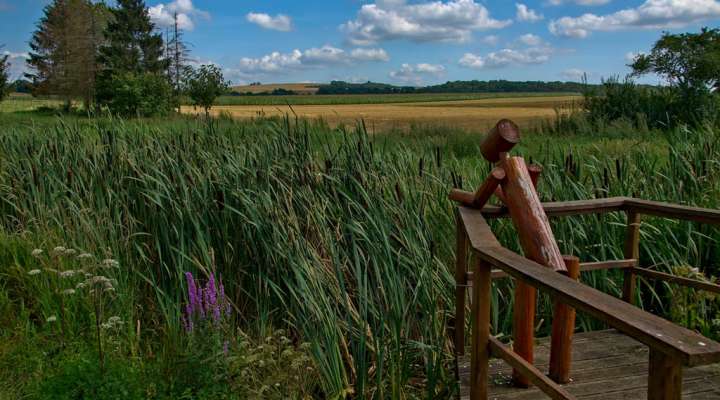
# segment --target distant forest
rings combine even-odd
[[[340,81],[333,81],[329,84],[320,85],[317,94],[394,94],[399,93],[403,94],[414,93],[502,93],[525,92],[567,92],[580,93],[587,89],[589,85],[581,83],[571,82],[513,81],[502,80],[484,81],[474,80],[470,81],[459,81],[447,82],[443,84],[423,87],[401,86],[370,82],[357,84]]]

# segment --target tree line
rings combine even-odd
[[[208,103],[208,95],[218,96],[226,91],[228,86],[219,68],[213,65],[203,65],[195,68],[190,65],[189,53],[175,16],[175,25],[166,32],[165,38],[150,19],[148,8],[143,0],[116,0],[114,7],[88,0],[53,0],[45,8],[30,41],[30,56],[26,63],[30,71],[25,76],[29,81],[33,95],[49,95],[61,97],[68,111],[76,100],[81,100],[86,112],[101,112],[105,110],[113,114],[127,116],[147,116],[167,114],[179,108],[181,96],[188,95],[194,104],[209,110],[214,98]],[[1,57],[0,65],[0,88],[7,88],[7,57]]]
[[[320,86],[317,94],[400,94],[423,93],[503,93],[536,92],[542,93],[555,92],[582,93],[588,85],[583,83],[569,82],[517,81],[498,80],[486,81],[472,80],[470,81],[450,81],[443,84],[422,87],[404,86],[398,86],[371,82],[363,83],[350,83],[342,81],[333,81],[329,84]]]

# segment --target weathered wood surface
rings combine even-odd
[[[640,275],[647,278],[655,279],[696,289],[720,294],[720,285],[712,283],[677,276],[653,270],[642,268],[635,268],[633,270],[636,275]]]
[[[547,293],[556,300],[561,301],[600,320],[645,344],[668,355],[677,358],[684,366],[694,366],[720,362],[720,344],[662,318],[653,315],[611,296],[572,280],[502,247],[491,231],[480,211],[461,207],[458,212],[463,220],[470,244],[484,260],[501,269],[519,281],[525,282]]]
[[[614,400],[625,399],[646,399],[648,388],[648,347],[615,330],[575,334],[571,377],[572,383],[561,386],[578,399]],[[683,399],[691,400],[708,399],[720,400],[720,364],[683,369],[683,382],[682,389]],[[492,359],[490,363],[489,399],[506,400],[539,400],[549,398],[536,387],[527,389],[517,388],[510,385],[511,367],[501,359]],[[550,349],[550,338],[542,338],[536,343],[535,367],[547,374]],[[469,390],[467,378],[469,373],[469,358],[458,359],[462,400],[468,399]]]
[[[626,269],[635,267],[637,264],[637,260],[633,259],[629,259],[625,260],[615,260],[596,262],[586,262],[580,264],[580,272],[588,272],[601,270],[618,269]],[[491,275],[492,279],[501,279],[509,277],[509,275],[503,271],[498,269],[493,269]],[[466,272],[466,281],[473,281],[473,272]]]

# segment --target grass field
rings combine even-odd
[[[28,111],[32,111],[44,107],[57,107],[61,105],[62,101],[51,99],[41,99],[26,95],[14,94],[4,101],[0,102],[0,113],[8,113]]]
[[[318,90],[320,84],[306,83],[279,83],[277,84],[245,85],[239,86],[232,86],[232,90],[242,94],[249,93],[254,93],[252,94],[271,92],[278,89],[281,89],[294,92],[301,95],[310,95],[315,94]]]
[[[495,123],[501,116],[514,119],[520,125],[527,128],[535,127],[542,122],[555,118],[558,112],[565,112],[575,107],[581,100],[580,96],[563,94],[538,95],[516,94],[507,95],[489,94],[452,94],[434,95],[416,94],[418,95],[304,96],[278,96],[270,98],[278,104],[263,105],[261,101],[254,105],[226,105],[222,103],[228,98],[222,98],[218,105],[211,110],[214,115],[224,114],[234,118],[245,119],[268,116],[282,116],[286,114],[302,118],[321,119],[333,127],[343,125],[355,125],[361,120],[365,122],[371,133],[396,129],[405,130],[413,126],[426,125],[436,125],[478,131],[485,131]],[[191,107],[185,106],[181,109],[186,113],[201,112]],[[295,101],[296,104],[282,105],[282,101]],[[253,99],[249,97],[240,100]]]
[[[126,398],[263,399],[310,398],[450,398],[456,390],[448,325],[453,313],[453,206],[446,197],[451,187],[474,188],[490,169],[479,153],[480,136],[440,127],[419,128],[393,135],[369,135],[361,129],[339,129],[294,119],[216,120],[209,126],[201,117],[126,120],[4,112],[0,117],[0,382],[9,398],[69,398],[65,393],[98,393],[92,398],[112,398],[120,390]],[[562,135],[527,134],[517,151],[544,167],[539,190],[543,200],[566,200],[623,195],[719,208],[720,166],[711,160],[720,159],[720,132],[710,130],[639,133],[620,126],[583,136],[564,131]],[[695,265],[710,276],[719,274],[720,228],[648,218],[642,225],[642,264],[677,273]],[[103,310],[127,323],[119,329],[104,333],[106,372],[99,373],[92,311],[81,291],[59,298],[58,285],[76,285],[78,277],[58,278],[57,271],[75,270],[75,259],[62,260],[54,246],[116,259],[121,267],[102,270],[113,283],[114,295]],[[588,261],[622,258],[623,215],[613,214],[553,220],[553,228],[562,251]],[[709,335],[718,334],[717,300],[640,280],[639,297],[643,306]],[[191,334],[183,326],[187,301],[187,271],[206,282],[211,273],[221,277],[232,306],[232,318]],[[494,287],[493,333],[508,334],[511,322],[512,282],[503,280]],[[583,282],[617,296],[622,272],[600,271],[582,275]],[[509,221],[495,221],[492,226],[502,242],[516,250],[519,244]],[[538,335],[548,333],[552,300],[544,296],[539,300]],[[598,328],[598,323],[581,314],[578,329]],[[44,249],[48,257],[32,256],[35,248]],[[489,108],[459,104],[457,110]],[[683,302],[667,303],[669,296],[682,296]]]

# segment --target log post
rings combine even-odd
[[[465,311],[467,278],[467,251],[468,245],[467,236],[461,218],[457,214],[456,233],[456,266],[455,270],[456,290],[454,330],[454,336],[455,352],[459,357],[465,354]]]
[[[569,384],[572,358],[572,339],[574,334],[576,314],[575,309],[559,301],[554,301],[554,312],[552,324],[551,347],[549,374],[550,378],[556,382],[562,384]],[[563,256],[567,270],[567,276],[574,280],[578,280],[580,273],[580,265],[579,258],[571,256]]]
[[[490,174],[480,187],[472,194],[456,189],[451,190],[449,197],[451,200],[456,201],[468,207],[480,209],[484,206],[495,192],[496,188],[498,188],[502,180],[505,179],[505,173],[502,168],[495,167]]]
[[[647,394],[647,400],[680,400],[682,396],[682,366],[679,361],[655,349],[651,348],[649,358],[648,396]]]
[[[550,224],[534,187],[526,165],[523,159],[519,157],[512,157],[505,160],[502,165],[507,177],[502,183],[507,208],[517,232],[522,247],[527,258],[551,268],[557,272],[567,272],[565,264],[551,229]],[[516,282],[513,322],[513,350],[529,363],[533,363],[534,323],[536,300],[536,290],[531,286],[521,282]],[[517,371],[513,372],[513,380],[517,386],[525,387],[529,386],[529,380]]]
[[[634,211],[629,211],[627,215],[627,227],[624,248],[624,255],[625,259],[636,259],[639,266],[639,236],[641,220],[641,214]],[[624,272],[623,291],[622,296],[623,300],[631,304],[634,303],[636,288],[636,276],[634,268],[626,268]]]
[[[473,258],[474,270],[472,312],[472,344],[470,384],[471,388],[470,400],[488,400],[489,365],[490,355],[490,327],[491,305],[491,265],[481,260],[476,253]]]

